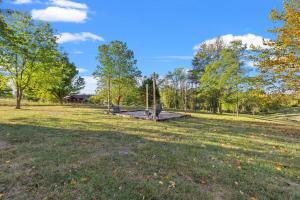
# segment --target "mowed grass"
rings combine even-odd
[[[0,199],[136,199],[300,199],[300,125],[297,121],[286,118],[278,118],[274,121],[274,116],[259,116],[255,117],[244,115],[238,118],[230,115],[192,114],[191,118],[157,123],[108,115],[104,115],[104,110],[95,107],[81,106],[35,105],[27,105],[21,110],[15,110],[11,105],[1,105],[0,110]]]

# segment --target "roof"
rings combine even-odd
[[[69,99],[68,98],[85,99],[89,98],[94,95],[77,94],[79,95],[69,95],[63,98]]]

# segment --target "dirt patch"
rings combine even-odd
[[[1,140],[0,141],[0,150],[3,150],[9,148],[9,146],[10,146],[8,142]]]

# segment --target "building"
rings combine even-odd
[[[93,95],[78,94],[80,95],[69,95],[65,97],[64,96],[64,101],[68,103],[84,103],[88,102],[89,98]]]

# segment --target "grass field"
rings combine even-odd
[[[238,118],[230,115],[192,114],[192,118],[156,123],[107,115],[99,108],[85,106],[27,105],[21,110],[15,110],[10,104],[1,104],[0,111],[0,199],[140,199],[296,199],[300,199],[300,123],[299,119],[300,111],[297,107],[294,110],[268,116],[253,116],[243,115]]]

